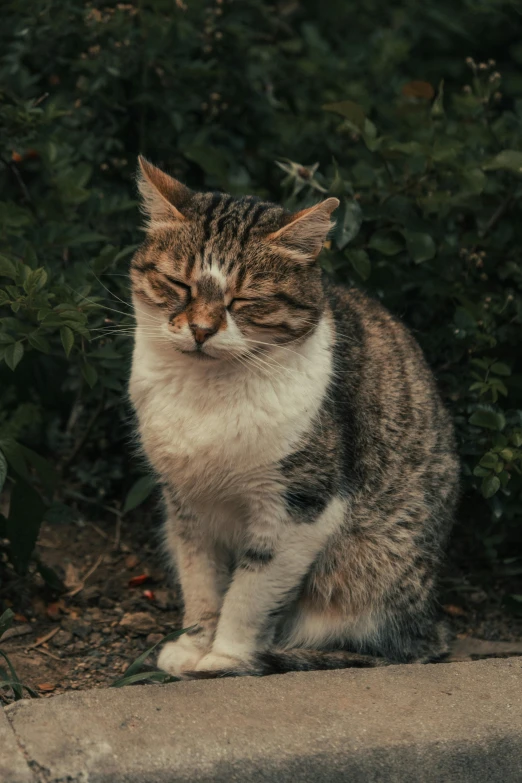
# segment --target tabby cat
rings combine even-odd
[[[141,443],[161,485],[165,502],[164,543],[179,578],[184,601],[184,636],[163,646],[157,665],[175,675],[189,677],[249,674],[434,660],[448,650],[444,627],[435,620],[435,582],[456,502],[458,469],[452,426],[423,355],[412,335],[375,300],[324,280],[317,260],[339,200],[332,198],[293,214],[281,207],[255,198],[194,192],[141,158],[139,186],[147,219],[147,236],[132,260],[131,273],[136,326],[130,394],[136,412]]]

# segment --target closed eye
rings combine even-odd
[[[173,285],[179,288],[188,293],[189,297],[191,294],[191,287],[188,285],[168,275],[164,275],[167,280]]]
[[[238,297],[231,300],[228,306],[229,309],[233,307],[235,305],[243,305],[253,303],[259,301],[259,299],[251,298],[242,298]]]

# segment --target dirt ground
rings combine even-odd
[[[44,696],[78,689],[109,686],[137,656],[180,625],[180,600],[177,591],[171,587],[167,570],[163,567],[156,536],[151,531],[150,517],[137,514],[133,521],[123,523],[121,531],[113,519],[79,520],[76,524],[43,525],[37,551],[42,562],[53,568],[66,581],[66,594],[53,594],[38,574],[23,582],[14,576],[0,588],[0,606],[10,606],[16,614],[14,626],[1,641],[2,648],[9,656],[21,680]],[[483,657],[522,654],[522,617],[516,617],[503,608],[502,599],[506,592],[522,593],[522,580],[520,576],[507,583],[487,575],[472,579],[450,563],[443,581],[442,604],[455,636],[450,660],[471,660]]]

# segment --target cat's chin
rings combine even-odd
[[[193,350],[186,351],[182,350],[180,352],[184,355],[192,358],[196,360],[203,361],[209,360],[214,361],[218,361],[220,357],[215,357],[201,351]]]

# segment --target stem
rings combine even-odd
[[[486,225],[485,229],[478,235],[482,238],[485,238],[490,232],[502,217],[509,207],[514,195],[514,191],[511,191],[507,197],[497,208]]]
[[[85,430],[82,435],[77,441],[72,451],[69,455],[63,462],[61,467],[62,475],[77,457],[84,447],[88,439],[94,425],[104,408],[105,400],[105,392],[103,391],[99,403],[88,422]]]
[[[27,203],[37,220],[38,220],[38,216],[35,205],[17,166],[14,162],[6,160],[0,156],[0,160],[9,171],[13,174],[24,197]]]

